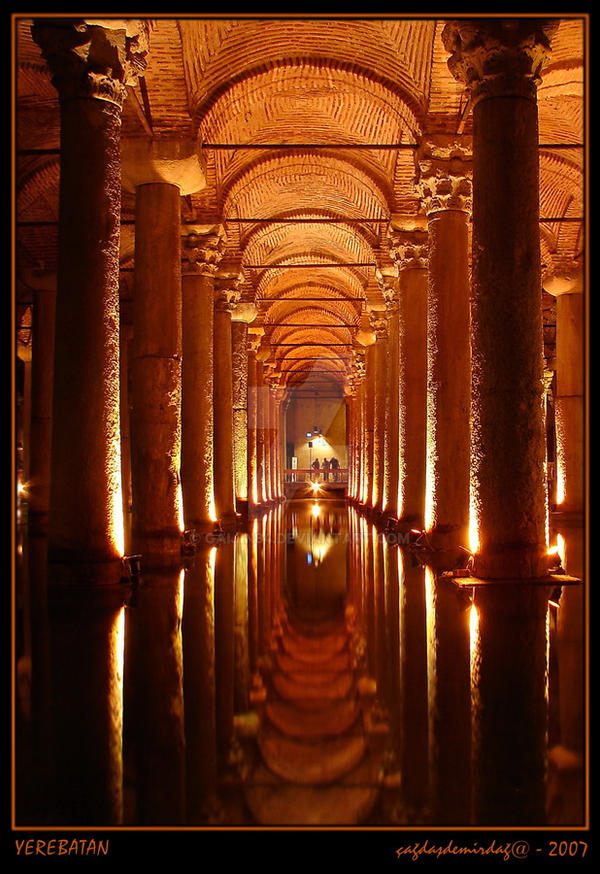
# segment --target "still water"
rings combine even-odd
[[[92,594],[84,588],[61,593],[44,584],[43,541],[27,543],[22,562],[18,617],[17,822],[24,825],[241,826],[296,825],[474,825],[577,824],[583,820],[583,598],[581,586],[550,593],[546,587],[511,586],[464,589],[422,564],[412,548],[385,535],[344,501],[290,501],[251,521],[246,532],[202,546],[178,568],[143,568],[136,586]],[[581,544],[571,532],[572,572]]]

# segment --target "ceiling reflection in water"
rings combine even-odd
[[[281,505],[250,523],[246,532],[203,546],[180,567],[145,569],[133,591],[57,591],[44,583],[43,544],[30,542],[23,561],[17,753],[17,821],[22,825],[243,826],[278,825],[512,825],[577,824],[583,817],[582,753],[584,732],[582,679],[582,596],[580,586],[550,593],[543,587],[505,585],[464,590],[420,564],[409,548],[390,541],[351,506],[332,500],[305,500]],[[567,531],[564,549],[578,549]]]

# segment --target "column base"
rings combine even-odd
[[[456,576],[451,572],[442,575],[445,577],[451,578],[453,583],[459,588],[466,589],[479,587],[508,586],[514,585],[519,586],[530,586],[541,587],[545,586],[552,590],[558,587],[569,585],[577,585],[581,583],[581,579],[565,574],[550,573],[544,576],[536,578],[520,578],[486,579],[469,575],[463,576]]]
[[[89,590],[91,588],[111,588],[122,583],[124,579],[124,570],[121,558],[107,561],[57,560],[50,558],[48,562],[47,578],[49,587]]]
[[[241,516],[229,514],[219,517],[216,527],[217,528],[224,532],[232,532],[236,530],[241,520]]]
[[[584,515],[583,511],[578,509],[570,510],[557,509],[550,512],[550,522],[552,525],[578,528],[579,527],[583,527],[584,521]]]
[[[424,527],[423,518],[417,514],[408,514],[397,519],[396,524],[396,531],[404,533],[415,532],[423,533]]]
[[[161,566],[172,563],[181,556],[184,541],[182,532],[178,531],[159,532],[140,534],[132,533],[133,553],[140,554],[144,565],[150,564]]]

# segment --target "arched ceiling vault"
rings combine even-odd
[[[318,386],[323,379],[331,390],[341,391],[349,371],[352,343],[366,306],[384,307],[377,281],[378,269],[392,270],[386,238],[392,215],[416,216],[421,208],[414,189],[414,143],[442,118],[446,130],[470,132],[470,119],[461,85],[450,74],[441,35],[446,21],[427,18],[310,19],[165,17],[153,18],[147,69],[124,103],[122,137],[194,136],[206,163],[206,188],[181,200],[183,222],[223,223],[227,236],[227,255],[242,265],[244,297],[254,299],[259,313],[255,324],[264,327],[263,345],[286,385]],[[540,145],[559,144],[561,148],[540,148],[540,216],[541,249],[547,271],[559,270],[582,252],[584,203],[583,20],[563,17],[552,43],[552,52],[538,88]],[[30,35],[31,18],[16,21],[17,101],[17,165],[18,257],[25,268],[56,265],[60,128],[58,99],[47,67]],[[129,295],[135,258],[134,196],[123,191],[121,257],[123,295]]]

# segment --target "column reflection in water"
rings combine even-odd
[[[405,800],[410,821],[422,823],[428,792],[428,727],[426,623],[424,587],[424,569],[406,549],[398,548],[398,569],[400,585],[400,685],[402,738],[401,765]]]
[[[373,525],[372,530],[373,556],[373,589],[374,611],[374,622],[375,638],[373,642],[375,661],[375,677],[380,697],[384,698],[384,692],[386,676],[389,667],[386,663],[385,654],[385,641],[387,633],[384,611],[384,573],[383,550],[383,538]]]
[[[253,679],[258,669],[259,639],[259,603],[258,580],[258,545],[257,541],[258,521],[255,517],[251,522],[248,543],[248,615],[249,629],[248,633],[249,661],[250,671]]]
[[[234,687],[234,708],[236,713],[246,712],[248,708],[249,678],[250,665],[249,658],[249,594],[248,585],[249,581],[248,568],[248,534],[241,533],[236,536],[235,542],[234,613],[234,660],[235,664]]]
[[[128,764],[135,787],[135,822],[139,824],[168,825],[184,822],[185,800],[184,770],[185,766],[182,629],[184,571],[176,566],[143,570],[135,604],[126,613],[126,699],[125,724]]]
[[[123,675],[124,609],[121,593],[113,591],[92,592],[70,588],[53,593],[49,600],[49,630],[51,677],[54,790],[49,819],[52,823],[72,826],[121,824],[123,814]]]
[[[553,687],[555,694],[551,699],[554,733],[549,754],[548,821],[552,824],[580,824],[584,823],[585,789],[584,775],[586,734],[585,653],[585,602],[584,533],[580,527],[563,525],[557,530],[556,535],[563,566],[570,575],[584,581],[580,584],[564,586],[558,599],[558,592],[554,592],[550,602],[551,628],[555,645],[552,650],[554,673]]]
[[[51,775],[51,701],[46,572],[47,536],[30,534],[28,541],[22,542],[20,537],[17,549],[18,561],[16,573],[18,611],[22,607],[22,614],[17,614],[16,645],[17,662],[16,757],[17,790],[16,797],[17,822],[36,822],[44,821],[48,814],[47,805]]]
[[[229,537],[217,546],[215,570],[215,668],[217,694],[216,699],[217,753],[219,771],[224,774],[229,761],[233,736],[234,696],[234,589],[235,547],[234,538]]]
[[[505,583],[484,585],[474,589],[474,601],[471,610],[471,677],[473,820],[476,825],[543,825],[545,821],[545,802],[548,696],[548,588],[544,586]]]
[[[443,824],[468,824],[470,819],[470,652],[468,600],[449,579],[436,577],[434,571],[427,567],[425,571],[427,646],[427,674],[429,725],[429,772],[431,815],[433,822]]]
[[[188,824],[199,824],[213,821],[218,808],[216,738],[215,641],[215,600],[214,581],[217,547],[206,544],[200,547],[186,571],[185,586],[185,602],[182,626],[184,671],[183,676],[186,755],[186,820]]]
[[[384,666],[382,693],[386,701],[390,717],[390,730],[393,749],[398,765],[401,746],[401,713],[400,690],[401,686],[400,669],[400,601],[398,563],[398,547],[390,544],[384,537],[383,544],[384,570],[384,632],[383,636],[384,650],[383,654]]]

